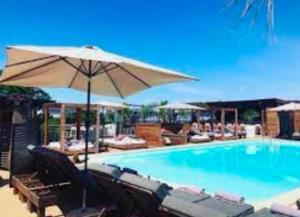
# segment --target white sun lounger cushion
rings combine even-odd
[[[61,145],[60,142],[51,142],[46,146],[49,148],[56,149],[60,149]]]
[[[70,145],[66,146],[66,149],[71,151],[84,150],[85,148],[85,143],[84,141],[72,140],[70,141]],[[88,144],[88,148],[94,148],[94,146],[90,141]]]
[[[209,136],[207,135],[195,135],[190,138],[190,139],[192,142],[195,141],[206,141],[210,140]]]
[[[281,214],[292,217],[300,217],[300,210],[298,210],[279,204],[275,203],[273,204],[272,204],[271,208],[271,212],[273,212]]]
[[[141,139],[137,139],[128,137],[125,137],[125,138],[121,140],[113,139],[108,142],[108,144],[117,145],[133,145],[131,144],[138,145],[143,145],[145,144],[145,140]]]

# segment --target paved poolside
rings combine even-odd
[[[1,204],[0,206],[2,215],[6,217],[36,217],[36,213],[29,213],[27,209],[26,208],[26,204],[21,202],[18,198],[18,196],[13,194],[12,189],[8,186],[7,182],[9,175],[7,171],[0,170],[0,176],[5,181],[1,183],[0,184],[0,198]],[[54,206],[46,209],[46,216],[49,217],[61,217],[63,216],[58,208],[59,207]]]

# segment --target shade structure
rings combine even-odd
[[[193,78],[180,73],[154,66],[107,52],[99,48],[90,46],[86,47],[50,47],[28,46],[12,46],[7,48],[7,54],[8,58],[6,67],[0,81],[1,84],[34,87],[66,87],[80,90],[87,91],[87,81],[91,80],[91,92],[100,95],[125,97],[156,85],[185,80],[189,80]]]
[[[206,110],[205,108],[192,105],[184,103],[171,103],[161,106],[155,107],[158,109],[165,109],[182,110]]]
[[[86,129],[90,128],[90,96],[91,92],[100,95],[125,97],[151,87],[157,85],[186,80],[192,80],[196,79],[174,71],[164,69],[131,59],[114,54],[92,46],[82,47],[52,47],[30,46],[9,46],[7,49],[7,64],[0,79],[0,85],[10,85],[28,87],[49,87],[72,88],[88,92],[87,93]],[[87,162],[89,130],[86,130],[85,141],[85,170],[87,170]],[[86,187],[83,195],[83,211],[86,207]]]
[[[120,103],[105,101],[100,101],[96,102],[96,104],[104,108],[113,109],[120,110],[128,107],[127,105]]]
[[[300,103],[296,103],[292,102],[293,103],[289,103],[284,105],[269,109],[271,111],[278,111],[276,112],[283,111],[296,111],[298,110],[299,112],[300,108]]]

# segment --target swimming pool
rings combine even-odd
[[[245,197],[247,201],[256,202],[268,199],[296,188],[300,188],[300,143],[288,141],[268,139],[264,140],[259,139],[255,140],[241,140],[203,144],[196,145],[178,146],[167,148],[106,154],[97,155],[91,156],[89,162],[100,162],[117,164],[122,167],[128,167],[136,170],[141,174],[147,176],[176,185],[190,185],[205,188],[207,192],[212,193],[219,191],[231,192]]]

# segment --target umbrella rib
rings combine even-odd
[[[94,72],[96,70],[98,70],[98,66],[99,62],[98,60],[94,66],[93,65],[92,72]]]
[[[106,67],[105,69],[105,67],[100,70],[100,68],[97,72],[93,73],[93,76],[97,76],[102,74],[106,72],[108,72],[116,68],[118,68],[118,66],[114,66],[112,67],[107,69]]]
[[[78,70],[77,70],[70,83],[68,86],[70,88],[73,84],[75,80],[75,79],[80,71]],[[82,67],[84,63],[82,62],[80,66],[79,67],[80,70],[81,68]]]
[[[4,78],[3,81],[2,79],[0,83],[8,81],[21,76],[25,74],[40,68],[42,68],[49,65],[57,62],[62,60],[63,58],[60,57],[59,59],[51,60],[51,61],[38,66],[32,68],[27,70],[23,71],[22,72],[15,75],[11,76],[7,78]]]
[[[74,68],[86,76],[89,77],[89,75],[85,72],[76,66],[72,63],[68,61],[66,57],[65,58],[61,57],[61,61],[62,60],[70,66]]]
[[[114,64],[116,65],[125,72],[140,82],[146,86],[146,87],[150,88],[152,86],[150,85],[145,81],[140,78],[132,73],[128,70],[120,65],[116,63]]]
[[[104,66],[99,60],[97,63],[100,64],[100,65],[93,74],[93,76],[101,74],[107,70],[106,67],[107,67],[112,64],[114,63],[109,63]]]
[[[104,71],[109,78],[111,82],[121,97],[121,98],[125,98],[124,97],[120,90],[114,81],[111,76],[108,72],[108,70],[107,72],[104,68]]]
[[[55,57],[57,56],[55,55],[50,55],[52,56],[43,57],[29,60],[25,61],[18,62],[13,64],[6,65],[7,69],[9,67],[20,65],[29,63],[48,59]]]
[[[80,60],[80,61],[82,65],[85,72],[89,72],[88,71],[85,65],[85,61],[81,59]]]

